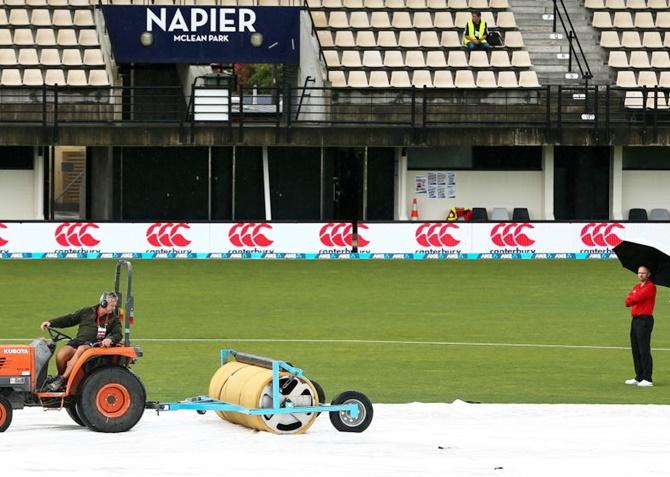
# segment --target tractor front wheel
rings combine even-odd
[[[12,420],[13,414],[13,410],[10,402],[4,397],[0,395],[0,432],[4,432],[10,425]]]
[[[99,369],[85,379],[81,386],[79,400],[76,409],[82,421],[92,430],[107,433],[125,432],[134,427],[143,415],[146,399],[146,393],[144,387],[139,378],[126,368],[115,366]]]
[[[76,408],[76,404],[73,403],[65,407],[67,413],[72,419],[75,423],[79,425],[79,426],[86,427],[86,425],[82,420]]]

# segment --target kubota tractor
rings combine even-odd
[[[71,374],[63,392],[46,392],[48,363],[55,351],[57,342],[71,337],[52,328],[47,328],[50,339],[38,338],[29,345],[0,345],[0,432],[5,431],[11,423],[14,409],[21,409],[27,406],[38,406],[47,409],[64,409],[76,423],[95,431],[110,433],[128,431],[139,421],[144,411],[146,400],[146,391],[140,379],[129,368],[142,354],[140,349],[130,345],[130,325],[134,320],[134,299],[131,292],[132,278],[132,264],[122,259],[116,264],[115,279],[115,292],[119,298],[115,313],[124,319],[124,343],[110,348],[93,347],[82,354]],[[127,270],[127,287],[124,312],[124,298],[119,289],[121,269],[124,265]]]

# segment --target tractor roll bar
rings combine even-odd
[[[123,295],[120,289],[120,284],[121,268],[125,265],[127,272],[126,278],[127,283],[124,315],[124,346],[130,346],[130,324],[134,316],[134,298],[132,294],[132,265],[129,261],[123,260],[119,260],[116,265],[115,276],[115,286],[114,290],[118,297],[117,308],[115,311],[118,317],[118,308],[124,305]]]

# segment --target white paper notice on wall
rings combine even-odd
[[[415,195],[425,195],[430,199],[451,199],[456,197],[456,177],[455,172],[449,171],[430,171],[424,176],[416,176],[415,183]]]
[[[427,193],[427,177],[425,176],[416,176],[415,179],[415,195],[426,195]]]

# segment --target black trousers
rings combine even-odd
[[[651,352],[651,336],[654,324],[654,318],[650,315],[641,315],[632,318],[630,334],[631,346],[635,371],[636,375],[635,379],[638,381],[644,380],[652,382],[652,374],[653,362]]]

